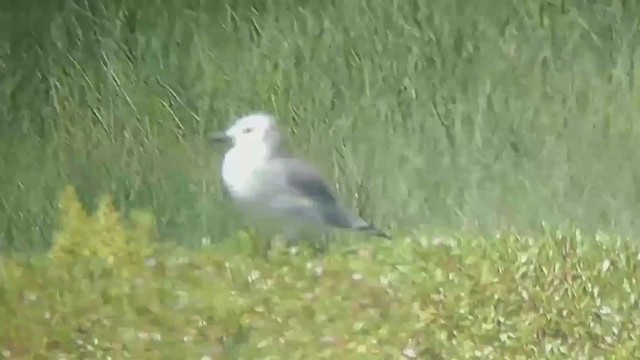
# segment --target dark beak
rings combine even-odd
[[[206,138],[210,141],[217,143],[227,143],[231,142],[231,138],[228,136],[223,132],[215,132],[211,134]]]

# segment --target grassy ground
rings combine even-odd
[[[439,359],[637,359],[640,354],[638,342],[640,335],[637,284],[640,272],[628,246],[588,246],[572,238],[546,237],[527,239],[508,237],[497,239],[466,238],[435,246],[429,241],[405,241],[376,247],[361,243],[357,254],[330,253],[320,258],[303,251],[292,255],[285,252],[274,253],[267,259],[207,250],[197,253],[173,250],[155,254],[147,267],[124,277],[100,262],[76,259],[72,266],[62,267],[40,257],[21,262],[4,259],[0,267],[4,280],[0,287],[3,325],[0,329],[0,351],[9,358],[163,359],[361,359]]]
[[[497,2],[488,0],[381,1],[227,1],[176,0],[91,2],[78,0],[52,0],[45,3],[15,2],[0,5],[0,153],[0,280],[0,354],[8,357],[123,358],[310,358],[456,358],[638,358],[638,253],[637,240],[640,191],[637,115],[640,111],[638,1]],[[396,236],[395,244],[343,237],[325,253],[275,251],[267,256],[255,249],[260,238],[240,232],[244,225],[220,191],[219,168],[222,150],[206,145],[204,135],[255,109],[276,113],[295,151],[320,165],[345,203],[359,210],[362,216]],[[70,184],[76,189],[81,203],[92,213],[101,194],[111,193],[115,208],[147,210],[131,214],[133,225],[125,229],[103,198],[96,216],[85,215],[76,201],[59,202],[59,192]]]

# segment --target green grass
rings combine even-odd
[[[0,109],[3,113],[0,191],[0,227],[5,245],[17,249],[42,248],[50,244],[55,193],[68,184],[75,185],[85,202],[103,192],[112,193],[119,205],[152,208],[164,235],[185,245],[198,245],[203,237],[217,239],[235,232],[241,225],[220,192],[219,167],[221,150],[204,144],[205,133],[227,126],[234,117],[259,109],[277,114],[296,151],[320,165],[346,202],[383,228],[493,231],[512,227],[535,231],[543,221],[555,226],[576,225],[588,233],[601,229],[632,235],[638,234],[638,128],[635,120],[640,109],[638,58],[638,28],[635,2],[612,1],[593,6],[584,2],[477,2],[439,1],[268,2],[120,1],[108,5],[79,1],[51,1],[48,6],[7,5],[2,14],[10,30],[3,33]]]

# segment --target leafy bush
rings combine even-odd
[[[86,213],[81,204],[73,187],[68,186],[61,194],[59,203],[60,209],[60,229],[55,233],[53,246],[48,254],[54,263],[68,265],[84,260],[88,260],[92,262],[97,260],[122,275],[128,276],[129,272],[143,266],[145,260],[151,253],[153,249],[152,241],[155,234],[154,218],[149,214],[139,211],[132,212],[130,221],[126,221],[113,205],[112,198],[106,194],[99,200],[97,209],[94,214],[90,215]]]
[[[550,232],[540,237],[524,237],[509,232],[492,238],[464,235],[448,238],[402,237],[391,242],[378,241],[354,242],[355,251],[345,251],[346,245],[335,243],[320,256],[306,248],[270,250],[265,256],[234,250],[234,238],[223,244],[196,250],[173,246],[149,246],[150,222],[125,224],[105,196],[94,215],[87,215],[79,204],[71,187],[62,195],[60,228],[50,256],[4,257],[0,259],[0,352],[11,358],[174,358],[197,359],[231,358],[244,359],[372,358],[447,359],[599,358],[640,359],[640,320],[638,287],[640,250],[637,243],[604,235],[588,238],[576,230],[567,234]],[[245,233],[243,243],[251,242]]]

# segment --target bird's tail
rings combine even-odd
[[[344,212],[340,213],[329,212],[330,215],[326,219],[330,224],[339,228],[348,229],[364,232],[374,236],[385,238],[391,240],[391,238],[389,235],[373,226],[367,222],[359,216],[350,214]]]

